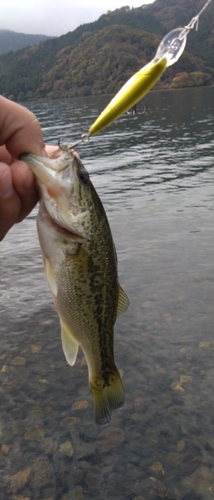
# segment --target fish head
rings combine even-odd
[[[32,154],[22,154],[21,159],[26,162],[36,176],[38,186],[42,203],[50,216],[55,223],[83,238],[91,239],[93,208],[93,194],[94,190],[87,171],[80,160],[68,145],[65,149],[56,151],[55,155],[48,157],[42,157]],[[93,216],[93,227],[95,220]]]

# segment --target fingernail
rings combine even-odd
[[[1,175],[0,180],[0,193],[2,196],[6,198],[12,196],[14,193],[15,192],[13,187],[12,180],[11,172],[9,170],[5,170]]]

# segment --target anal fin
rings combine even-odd
[[[78,348],[79,346],[74,339],[72,335],[72,333],[68,328],[63,322],[64,321],[60,320],[61,330],[61,334],[62,346],[65,357],[69,365],[73,366],[75,363],[78,352]]]
[[[129,306],[129,301],[128,297],[121,286],[119,285],[118,299],[117,316],[118,316],[127,310]]]

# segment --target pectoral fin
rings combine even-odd
[[[65,357],[68,363],[72,366],[75,364],[79,346],[73,338],[72,334],[69,330],[67,326],[60,320],[61,330],[61,334],[62,346]]]
[[[47,281],[51,291],[54,296],[57,297],[58,291],[58,287],[55,278],[53,270],[52,265],[48,258],[44,256],[43,259],[44,268]]]
[[[119,286],[119,295],[118,299],[117,316],[118,316],[127,310],[129,305],[129,300],[126,294],[120,285]]]

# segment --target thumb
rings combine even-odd
[[[5,145],[10,154],[15,158],[19,158],[20,154],[25,153],[33,153],[41,156],[45,147],[40,126],[38,121],[34,114],[24,107],[5,98],[0,95],[0,145]]]

